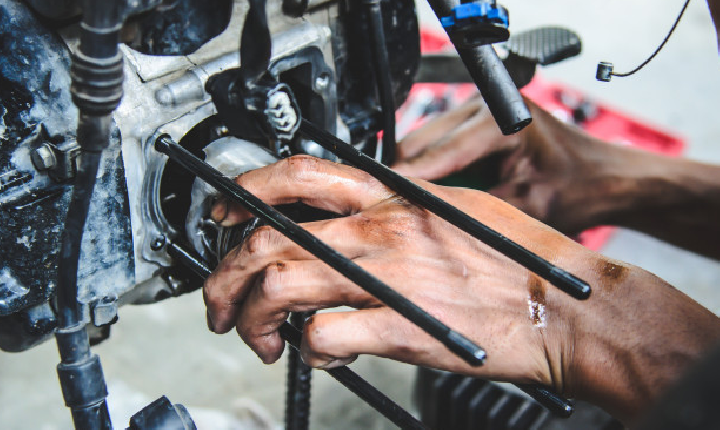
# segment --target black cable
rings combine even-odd
[[[396,154],[396,109],[392,85],[392,76],[389,64],[381,4],[381,0],[366,0],[365,3],[368,9],[370,37],[371,41],[370,45],[375,67],[375,74],[383,121],[382,153],[380,161],[387,165],[391,165],[395,162]]]
[[[101,152],[83,152],[77,173],[62,235],[62,241],[60,254],[58,258],[57,271],[56,306],[59,327],[72,327],[82,322],[82,313],[77,301],[77,279],[78,265],[85,222],[87,217],[101,157]]]
[[[385,166],[329,133],[303,119],[298,132],[357,167],[369,173],[399,195],[429,211],[476,238],[550,282],[558,288],[577,299],[587,299],[590,294],[590,287],[587,283],[530,251],[470,216]]]
[[[650,56],[643,62],[634,69],[629,72],[623,73],[612,72],[610,75],[620,77],[626,77],[630,76],[634,74],[643,68],[653,60],[665,46],[674,32],[688,7],[691,0],[686,0],[683,6],[674,23],[662,42]]]
[[[158,138],[155,143],[155,149],[167,155],[171,159],[225,195],[243,206],[254,215],[259,218],[341,274],[422,329],[444,345],[452,352],[469,364],[475,366],[482,365],[486,357],[485,350],[461,334],[453,330],[399,293],[326,244],[278,211],[255,196],[218,171],[177,144],[169,136],[165,135]]]
[[[331,369],[325,369],[330,375],[347,388],[392,422],[402,429],[426,429],[422,423],[346,366],[342,366]],[[211,270],[207,263],[197,254],[173,242],[168,242],[167,247],[168,254],[174,259],[190,269],[203,279],[210,276]],[[294,350],[299,351],[302,339],[302,332],[286,321],[278,329],[281,336]]]

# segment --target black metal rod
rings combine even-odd
[[[476,85],[480,91],[486,104],[503,134],[508,135],[513,134],[521,130],[531,122],[532,118],[530,112],[506,69],[491,45],[473,46],[465,46],[457,41],[449,34],[456,49]],[[427,0],[439,19],[450,15],[453,8],[461,3],[459,0]]]
[[[292,348],[288,353],[288,368],[286,402],[285,419],[285,430],[305,430],[309,429],[311,391],[312,372],[312,368],[303,363],[299,350]],[[301,312],[293,312],[290,316],[290,323],[300,331],[304,325],[304,322],[309,313]]]
[[[330,375],[347,388],[392,422],[402,429],[426,429],[424,425],[409,413],[345,365],[334,369],[325,369]],[[207,263],[197,254],[173,242],[168,242],[167,247],[168,254],[174,259],[190,269],[201,278],[205,279],[210,276],[211,270]],[[279,328],[280,335],[294,350],[299,351],[302,340],[302,332],[286,321]]]
[[[155,143],[156,150],[166,154],[171,159],[224,194],[242,205],[255,216],[265,221],[278,231],[391,308],[421,328],[444,345],[452,352],[472,366],[481,366],[486,357],[485,351],[463,335],[453,330],[399,293],[326,244],[278,211],[255,196],[218,171],[177,144],[167,135],[158,138]]]
[[[396,122],[395,113],[396,109],[392,85],[392,77],[388,57],[381,4],[381,0],[364,0],[367,6],[369,18],[369,32],[371,41],[370,45],[375,67],[375,75],[379,100],[381,106],[383,122],[382,153],[380,160],[387,165],[393,164],[396,157]]]
[[[399,427],[403,429],[427,429],[424,425],[400,406],[346,366],[327,369],[323,369],[335,379]],[[302,337],[302,333],[290,324],[286,322],[278,329],[284,340],[293,348],[299,350]]]
[[[592,291],[587,283],[530,251],[470,216],[385,166],[329,133],[303,119],[299,128],[300,133],[338,156],[370,174],[401,196],[426,209],[467,233],[487,244],[496,250],[552,283],[558,288],[577,299],[587,299]]]
[[[574,406],[568,400],[561,397],[547,388],[539,385],[517,385],[520,389],[529,395],[556,416],[562,418],[568,418],[574,413]]]

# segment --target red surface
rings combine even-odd
[[[523,89],[522,93],[536,103],[562,120],[572,120],[572,108],[562,102],[575,105],[586,100],[594,105],[594,116],[580,126],[591,135],[611,143],[627,145],[672,156],[678,156],[682,154],[685,145],[682,139],[653,125],[646,124],[602,103],[597,103],[589,99],[581,92],[561,84],[548,82],[538,76]],[[398,124],[402,122],[403,115],[407,112],[408,106],[431,95],[438,100],[445,100],[448,109],[462,103],[476,91],[474,84],[427,84],[420,83],[414,85],[406,102],[398,111]],[[603,226],[582,232],[576,240],[591,249],[598,250],[609,240],[615,228]],[[423,52],[431,52],[453,48],[444,33],[422,30],[421,35],[421,48]],[[397,130],[402,133],[417,128],[429,118],[421,117],[413,120],[408,130]]]

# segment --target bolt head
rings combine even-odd
[[[49,170],[55,167],[57,163],[57,160],[54,152],[52,148],[49,143],[45,143],[31,152],[31,159],[34,165],[38,170],[42,171]]]
[[[315,81],[315,87],[317,91],[322,91],[328,88],[330,84],[330,78],[327,74],[323,74],[319,76],[318,76]]]
[[[150,246],[153,251],[157,251],[161,250],[164,246],[166,242],[166,240],[164,236],[158,236],[152,240],[152,242]]]

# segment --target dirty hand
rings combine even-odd
[[[610,145],[593,139],[575,127],[560,122],[527,99],[534,121],[523,131],[511,136],[503,136],[481,97],[476,95],[460,107],[440,115],[406,137],[398,146],[398,161],[393,167],[398,173],[427,180],[443,178],[468,166],[476,161],[492,155],[499,155],[500,168],[496,186],[489,190],[490,193],[512,204],[528,214],[569,235],[598,224],[591,203],[583,201],[589,189],[593,189],[599,157],[604,156]],[[602,159],[610,161],[609,156]]]
[[[430,336],[273,229],[263,226],[225,257],[203,288],[210,328],[220,334],[234,328],[266,364],[277,361],[285,346],[277,330],[291,311],[313,311],[347,304],[356,311],[317,313],[305,325],[301,351],[304,362],[314,367],[331,367],[349,363],[360,354],[371,354],[415,364],[507,381],[549,385],[561,393],[591,398],[619,415],[628,415],[654,397],[636,386],[657,388],[678,375],[678,367],[696,356],[705,344],[696,339],[720,334],[716,317],[647,272],[605,259],[500,200],[480,191],[442,187],[419,180],[417,183],[544,258],[588,281],[594,289],[591,298],[582,302],[573,299],[515,263],[428,212],[407,203],[365,172],[324,160],[297,156],[242,175],[235,181],[270,204],[302,203],[338,213],[340,218],[307,223],[303,227],[449,326],[486,348],[489,357],[482,368],[467,365]],[[249,220],[251,216],[239,206],[225,202],[214,205],[212,217],[226,226]],[[661,320],[697,321],[687,315],[701,315],[700,322],[675,339],[675,330],[688,324],[663,324]],[[639,353],[638,357],[618,362],[618,355]]]

